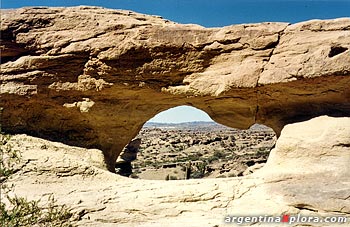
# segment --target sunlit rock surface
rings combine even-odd
[[[158,113],[169,108],[180,105],[194,106],[206,112],[216,121],[230,127],[247,128],[257,122],[273,128],[278,135],[284,125],[325,114],[333,116],[350,116],[350,53],[350,18],[345,18],[325,21],[317,20],[291,25],[284,23],[269,23],[236,25],[219,28],[206,28],[196,25],[179,24],[154,16],[144,15],[128,11],[106,9],[95,7],[74,7],[70,8],[27,8],[1,11],[1,51],[0,104],[2,108],[1,123],[4,132],[13,134],[22,133],[87,148],[97,148],[103,150],[105,166],[113,172],[115,161],[125,145],[138,133],[144,123]]]
[[[245,177],[195,180],[154,181],[125,178],[96,167],[104,158],[98,150],[73,147],[23,135],[13,136],[7,145],[21,151],[21,162],[13,168],[17,171],[7,183],[15,185],[13,193],[32,199],[45,198],[53,194],[59,204],[65,204],[72,209],[78,226],[114,226],[129,227],[133,226],[154,227],[176,227],[180,226],[193,227],[216,227],[235,226],[234,224],[224,224],[226,215],[237,216],[242,215],[247,216],[272,215],[279,216],[283,214],[321,217],[330,216],[338,216],[350,218],[350,136],[350,118],[335,118],[323,116],[304,122],[287,125],[282,131],[268,162],[264,167],[253,174]],[[307,223],[308,226],[321,227],[338,226],[333,223]],[[280,224],[266,223],[257,223],[253,226],[276,226]],[[290,226],[305,226],[306,223],[294,223]],[[1,194],[3,202],[5,196]]]

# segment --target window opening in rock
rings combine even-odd
[[[160,180],[180,180],[198,178],[210,178],[233,177],[246,175],[250,174],[263,166],[266,162],[269,154],[276,141],[276,135],[272,129],[263,125],[254,124],[249,130],[241,130],[232,128],[216,123],[204,112],[193,107],[181,106],[164,111],[157,115],[145,124],[135,139],[131,141],[121,154],[117,161],[116,169],[118,174],[134,178]],[[186,112],[191,113],[188,117],[184,117]]]

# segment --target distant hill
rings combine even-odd
[[[239,130],[237,129],[228,127],[212,121],[195,121],[193,122],[172,123],[151,122],[146,122],[143,127],[148,128],[160,128],[173,129],[182,130],[180,129],[186,130],[190,130],[188,129],[195,130],[225,130],[229,129],[234,130]],[[268,127],[263,125],[258,124],[254,124],[250,129],[256,131],[261,131],[272,130]]]
[[[203,121],[193,121],[195,122],[191,122],[173,123],[168,123],[152,122],[148,122],[143,126],[146,127],[165,128],[174,128],[178,129],[183,128],[183,129],[190,128],[199,128],[216,127],[220,127],[218,126],[226,127],[215,122]]]

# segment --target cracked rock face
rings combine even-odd
[[[192,105],[208,113],[215,121],[231,127],[246,128],[255,123],[264,124],[274,129],[278,135],[285,124],[304,120],[324,114],[335,116],[350,116],[350,42],[350,19],[346,18],[324,21],[315,20],[292,25],[284,23],[269,23],[237,25],[220,28],[206,28],[196,25],[182,25],[154,16],[143,15],[128,11],[112,10],[95,7],[74,7],[70,8],[28,8],[13,10],[2,10],[1,25],[1,50],[0,105],[3,109],[1,118],[2,130],[8,133],[23,133],[88,148],[98,148],[103,150],[107,168],[113,171],[115,161],[122,149],[139,131],[144,123],[159,112],[178,105]]]
[[[279,216],[283,214],[319,217],[340,216],[350,218],[350,118],[338,118],[322,116],[305,122],[290,124],[283,129],[266,165],[261,169],[251,175],[243,177],[210,179],[202,180],[197,179],[169,181],[143,180],[126,178],[95,167],[103,157],[98,150],[73,147],[23,135],[12,136],[7,145],[15,150],[21,151],[21,162],[14,166],[15,173],[6,184],[15,184],[13,192],[18,196],[38,200],[53,194],[58,204],[66,204],[76,216],[77,226],[115,226],[128,227],[132,226],[153,227],[167,226],[172,227],[184,226],[191,227],[214,227],[237,226],[232,223],[224,223],[225,216],[258,216],[262,215]],[[346,226],[326,223],[295,223],[291,226],[311,226],[315,227]],[[248,223],[254,226],[279,226],[271,223]],[[5,195],[1,193],[2,201],[6,202]]]

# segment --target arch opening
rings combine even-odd
[[[201,110],[191,106],[178,106],[161,112],[146,122],[138,134],[124,149],[117,160],[116,168],[116,172],[121,175],[133,178],[153,180],[183,180],[187,179],[231,177],[241,176],[250,174],[263,166],[266,162],[270,152],[276,141],[276,135],[272,129],[266,126],[256,124],[246,130],[242,130],[225,126],[212,120],[208,114]]]

